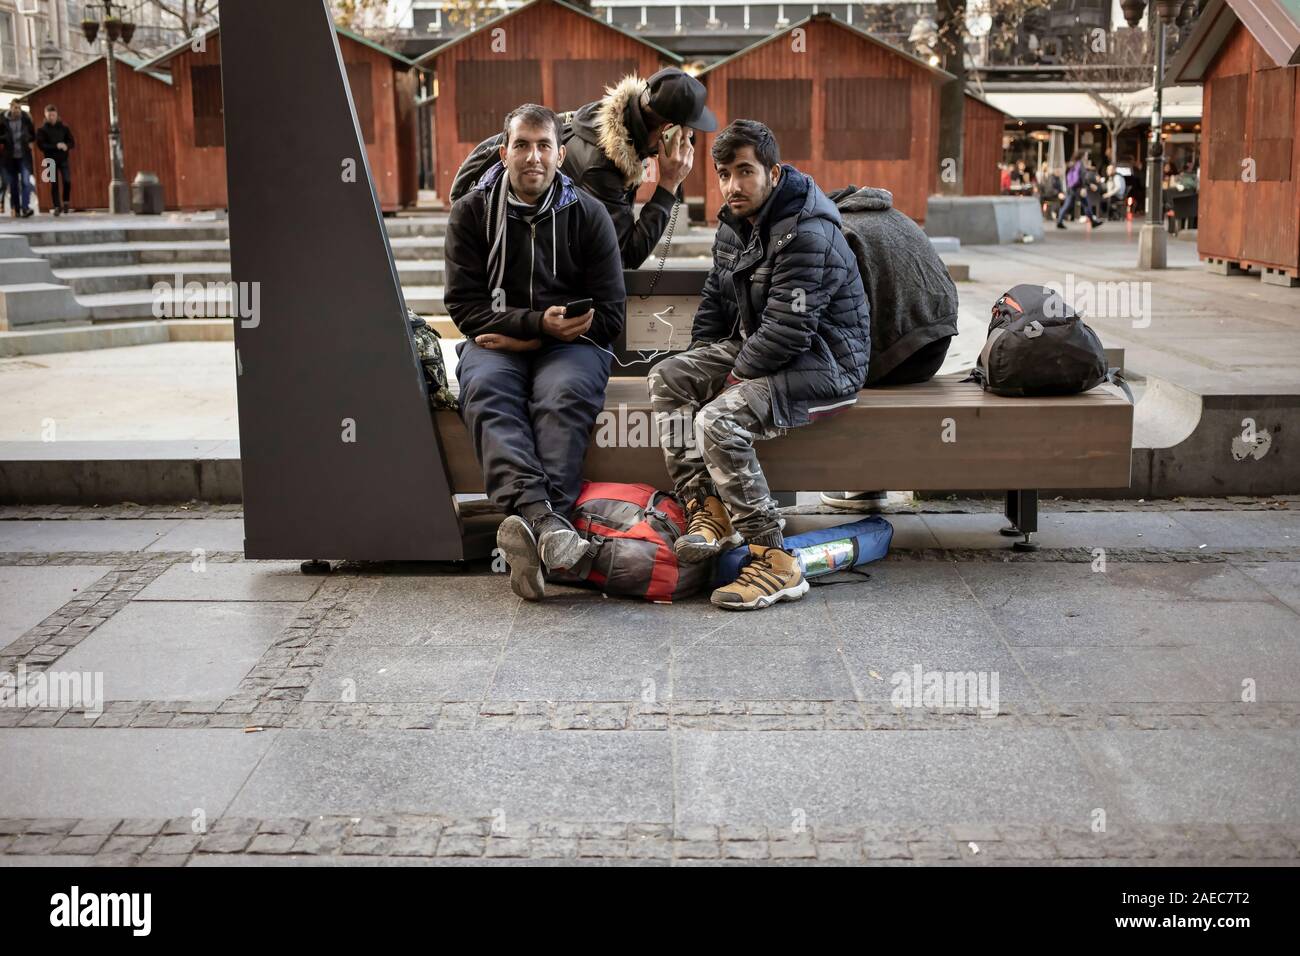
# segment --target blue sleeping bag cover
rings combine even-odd
[[[846,524],[809,531],[785,538],[787,550],[795,550],[844,538],[856,538],[857,554],[852,566],[858,566],[881,559],[887,554],[893,535],[893,527],[886,519],[878,514]],[[741,568],[750,558],[748,547],[742,546],[727,551],[718,557],[715,573],[714,587],[721,587],[735,580]]]

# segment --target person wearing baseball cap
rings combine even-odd
[[[606,205],[614,224],[625,268],[636,269],[650,256],[660,239],[669,220],[675,201],[683,200],[682,184],[692,169],[694,156],[693,136],[679,134],[682,128],[711,132],[718,128],[718,120],[705,104],[707,90],[700,81],[679,69],[666,67],[645,80],[630,74],[608,89],[602,100],[580,107],[571,118],[563,170],[579,186]],[[643,161],[653,156],[658,160],[658,187],[642,208],[639,218],[633,213],[636,193],[644,178]]]
[[[677,68],[664,68],[645,80],[632,73],[607,89],[603,98],[561,115],[562,129],[560,138],[564,153],[561,169],[577,186],[599,200],[610,211],[625,268],[638,268],[656,247],[669,220],[675,201],[683,200],[682,184],[691,171],[694,157],[693,135],[680,135],[684,129],[712,132],[719,128],[717,118],[705,105],[706,89],[700,81]],[[448,196],[452,203],[469,194],[498,161],[503,135],[495,134],[477,145],[457,171]],[[633,211],[636,193],[644,178],[644,161],[652,156],[658,158],[658,187],[637,218]]]

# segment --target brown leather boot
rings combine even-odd
[[[804,577],[798,560],[793,553],[778,548],[752,544],[749,547],[753,557],[741,570],[735,582],[714,590],[710,599],[713,604],[726,609],[743,610],[762,609],[780,601],[800,599],[811,587]]]
[[[674,550],[678,558],[685,563],[696,563],[711,559],[726,549],[739,546],[743,539],[732,527],[729,517],[721,500],[714,495],[700,495],[687,504],[688,529],[674,542]]]

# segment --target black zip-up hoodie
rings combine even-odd
[[[506,168],[500,161],[483,176],[472,191],[453,203],[446,232],[444,302],[452,320],[467,339],[489,332],[524,339],[543,337],[541,322],[544,309],[591,297],[595,314],[588,336],[596,345],[609,346],[624,327],[626,299],[621,256],[611,219],[598,200],[577,188],[563,172],[557,171],[560,192],[551,206],[528,224],[513,205],[508,205],[504,279],[504,308],[495,309],[487,263],[493,237],[488,234],[487,198]]]

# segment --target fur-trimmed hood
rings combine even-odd
[[[641,122],[639,97],[646,87],[646,80],[630,73],[612,87],[607,87],[603,99],[582,107],[574,114],[571,126],[573,134],[597,148],[616,167],[623,178],[625,190],[639,186],[644,177],[644,159],[650,155],[645,142],[647,134]]]

